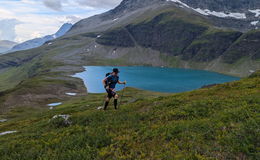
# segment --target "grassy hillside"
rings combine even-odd
[[[75,98],[69,101],[65,101],[64,104],[51,111],[41,110],[43,111],[22,108],[13,110],[5,117],[1,117],[10,119],[8,122],[0,123],[0,132],[12,130],[16,130],[19,132],[7,135],[0,136],[0,157],[4,160],[18,159],[22,160],[39,159],[53,159],[51,160],[65,159],[69,160],[94,159],[257,159],[259,156],[260,90],[260,80],[259,73],[239,81],[216,86],[211,88],[207,88],[185,93],[176,94],[168,96],[157,93],[145,92],[129,88],[126,92],[126,97],[123,101],[123,104],[118,111],[114,111],[111,106],[106,112],[95,109],[101,105],[102,94],[90,94],[85,97]],[[71,125],[66,124],[62,118],[53,120],[52,117],[59,114],[66,114],[71,116],[69,119]]]

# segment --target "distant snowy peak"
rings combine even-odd
[[[70,30],[72,26],[72,24],[68,23],[66,23],[61,26],[61,27],[56,33],[52,35],[48,35],[40,38],[37,38],[30,40],[27,41],[17,45],[12,48],[9,52],[12,52],[17,51],[30,49],[38,47],[44,44],[45,42],[53,40],[62,36]]]

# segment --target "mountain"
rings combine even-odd
[[[257,15],[250,11],[257,12],[258,1],[248,0],[213,0],[202,0],[193,4],[193,1],[167,0],[123,0],[119,6],[105,13],[84,19],[77,23],[63,36],[55,39],[36,48],[0,55],[0,159],[19,159],[23,160],[38,159],[72,159],[76,160],[87,159],[234,159],[242,160],[259,159],[259,136],[260,72],[260,58],[259,54],[260,30],[250,23],[256,21]],[[101,111],[96,109],[103,104],[105,94],[88,94],[82,80],[71,76],[84,70],[83,66],[93,65],[104,66],[152,66],[199,69],[213,71],[243,77],[240,81],[209,86],[198,90],[176,94],[169,94],[157,93],[128,88],[124,92],[124,97],[118,110]],[[50,108],[46,105],[55,102],[61,102],[60,106]],[[65,93],[77,93],[73,98]],[[251,2],[256,6],[243,4]]]
[[[4,40],[0,40],[0,54],[5,52],[9,50],[14,46],[18,44],[15,42]]]
[[[27,41],[14,46],[10,51],[7,52],[13,52],[17,51],[30,49],[38,47],[44,44],[45,42],[53,40],[62,36],[68,31],[71,29],[72,25],[73,24],[67,23],[66,23],[61,26],[61,27],[56,33],[52,35],[48,35],[41,38],[37,38],[30,40]]]
[[[122,21],[131,21],[131,17],[135,16],[135,18],[143,14],[146,10],[159,8],[163,8],[171,5],[176,7],[181,8],[187,12],[192,12],[199,15],[204,16],[215,26],[220,27],[229,28],[244,32],[253,29],[257,29],[260,25],[259,21],[260,13],[260,2],[257,0],[199,0],[149,0],[123,0],[120,5],[110,11],[103,14],[94,16],[83,20],[77,23],[70,32],[71,33],[78,34],[84,31],[96,31],[105,30],[109,28],[114,27],[118,24],[127,23]],[[115,23],[116,21],[121,21]]]
[[[257,2],[253,8],[248,8],[241,6],[232,10],[228,7],[224,10],[213,10],[213,1],[207,0],[206,6],[194,6],[191,2],[172,0],[124,0],[115,8],[107,12],[84,19],[73,25],[71,29],[63,36],[51,41],[52,45],[44,44],[42,46],[24,51],[15,52],[0,56],[0,79],[0,91],[11,93],[0,97],[0,101],[7,111],[11,105],[13,107],[43,104],[50,100],[63,100],[69,98],[62,93],[67,92],[76,92],[85,95],[85,89],[82,81],[71,77],[74,73],[84,71],[82,66],[91,65],[109,65],[113,66],[122,65],[140,65],[198,69],[212,71],[236,76],[245,77],[260,69],[260,52],[259,48],[260,34],[260,30],[250,26],[250,21],[256,16],[249,17],[249,12],[245,14],[247,18],[243,17],[245,10],[255,10],[259,7]]]

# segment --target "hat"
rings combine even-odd
[[[118,73],[120,72],[118,68],[114,68],[113,71],[113,72]]]

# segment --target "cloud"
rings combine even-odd
[[[66,20],[62,23],[72,23],[73,24],[81,20],[83,18],[76,16],[66,16]]]
[[[0,39],[14,40],[17,42],[21,42],[38,37],[52,34],[56,32],[63,24],[68,22],[73,24],[82,19],[94,15],[104,12],[112,8],[118,4],[121,0],[62,0],[0,0]]]
[[[60,0],[43,0],[43,2],[45,6],[57,11],[61,11],[62,9],[62,1]]]
[[[63,7],[66,6],[72,6],[79,5],[76,7],[90,7],[94,9],[105,9],[114,7],[122,1],[120,0],[43,0],[44,5],[49,8],[56,11],[62,11]]]
[[[78,4],[91,7],[98,8],[109,8],[113,7],[121,2],[121,0],[75,0]]]
[[[0,20],[0,39],[3,40],[7,40],[14,41],[16,37],[16,33],[15,29],[16,25],[21,24],[21,22],[15,19],[2,19],[4,20]]]

